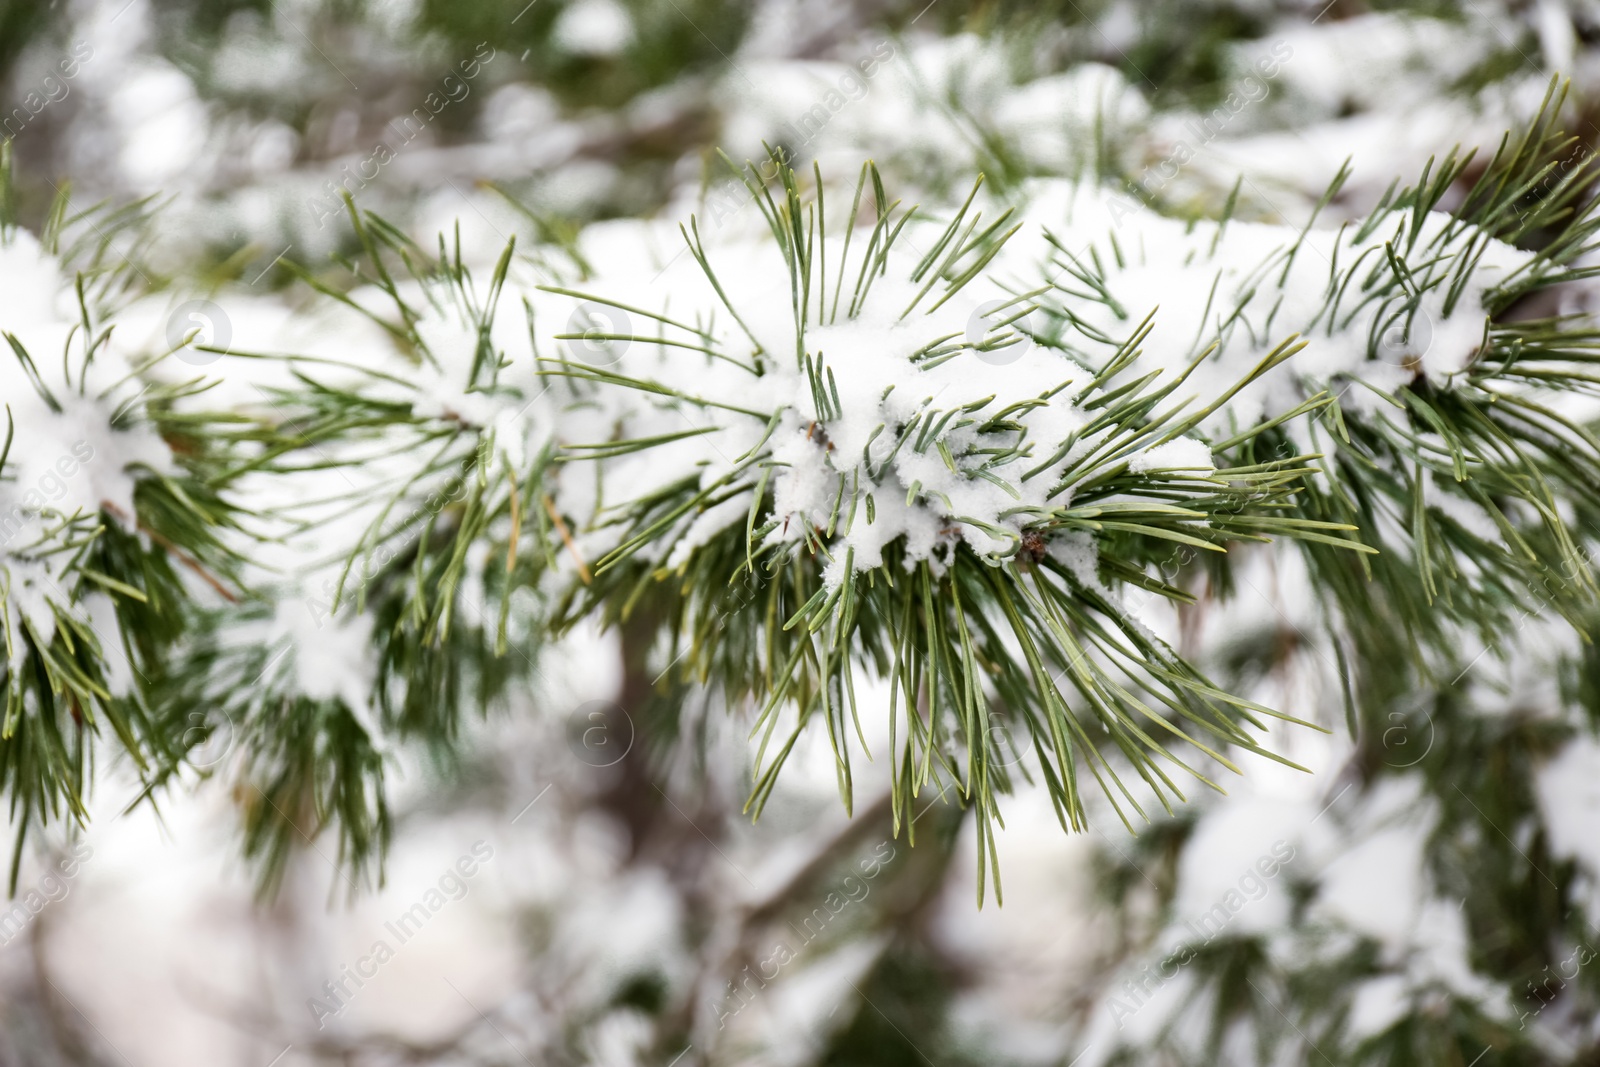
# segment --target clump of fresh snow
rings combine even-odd
[[[593,56],[613,56],[618,54],[632,41],[634,32],[632,20],[625,8],[615,0],[576,0],[561,11],[552,28],[552,38],[557,46],[570,53]]]
[[[1591,921],[1600,916],[1600,844],[1593,830],[1594,812],[1600,809],[1600,743],[1590,736],[1580,735],[1566,744],[1556,757],[1539,770],[1534,784],[1540,814],[1549,839],[1550,851],[1555,857],[1575,859],[1581,871],[1580,886]]]
[[[669,261],[665,270],[638,263],[636,254],[608,257],[609,241],[592,254],[594,299],[626,304],[648,297],[642,309],[680,323],[698,323],[704,337],[666,327],[664,334],[679,345],[653,343],[657,323],[632,316],[635,339],[602,353],[605,373],[665,384],[695,400],[665,401],[658,394],[611,387],[594,399],[627,439],[707,431],[614,460],[605,469],[608,504],[644,496],[696,471],[703,487],[733,474],[737,459],[758,446],[770,449],[772,512],[757,517],[769,544],[794,543],[819,535],[830,544],[829,582],[881,565],[885,546],[903,538],[908,560],[941,562],[959,541],[991,557],[1014,554],[1027,517],[1067,502],[1068,494],[1050,495],[1070,457],[1059,458],[1025,481],[1023,472],[1046,463],[1088,420],[1074,405],[1092,375],[1058,352],[1036,346],[1015,362],[992,366],[965,344],[981,299],[960,294],[935,309],[938,291],[912,306],[921,287],[891,267],[854,313],[819,313],[814,293],[801,356],[782,261],[771,240],[733,235],[710,248],[711,265],[742,325],[732,319],[692,256]],[[670,562],[749,515],[750,490],[682,523],[661,550]],[[580,302],[571,296],[531,295],[553,351]],[[943,224],[912,222],[904,231],[907,248],[932,246]],[[984,429],[982,424],[1008,408],[1016,429]],[[1024,448],[1025,456],[1004,464],[982,449]],[[814,393],[806,362],[817,368],[822,397]],[[728,358],[715,358],[681,345],[712,348]],[[583,353],[563,355],[581,369]],[[984,286],[983,300],[1005,296]],[[569,445],[595,441],[564,436]]]
[[[1188,438],[1178,438],[1161,445],[1141,451],[1130,459],[1130,469],[1137,473],[1167,469],[1204,471],[1209,472],[1215,469],[1210,449],[1203,442]]]
[[[85,366],[82,314],[72,281],[33,236],[21,230],[0,233],[0,291],[8,295],[0,310],[0,329],[13,340],[0,351],[0,395],[6,408],[0,437],[9,432],[13,440],[0,473],[0,580],[5,586],[5,621],[11,665],[15,668],[24,650],[20,629],[26,624],[40,643],[47,643],[56,633],[54,609],[89,620],[88,608],[74,597],[75,580],[66,573],[64,555],[56,550],[68,523],[97,523],[104,511],[113,521],[134,527],[134,488],[141,471],[169,474],[175,469],[169,447],[138,416],[137,407],[121,408],[137,391],[124,362],[104,352]],[[118,645],[114,631],[101,633],[102,647]],[[11,345],[27,352],[27,362]]]
[[[273,618],[267,643],[274,648],[286,641],[292,648],[292,666],[296,691],[314,700],[338,699],[359,716],[371,699],[374,671],[371,660],[372,621],[369,615],[360,615],[326,627],[307,604],[281,600]],[[369,732],[376,741],[377,732],[369,728]]]
[[[94,514],[106,502],[125,516],[131,515],[135,473],[141,466],[167,474],[173,469],[170,451],[155,433],[130,415],[114,422],[120,403],[133,389],[115,389],[127,375],[127,367],[114,360],[99,359],[82,367],[82,318],[72,280],[30,234],[18,230],[0,242],[0,289],[9,295],[0,315],[0,329],[15,338],[31,359],[38,382],[9,344],[0,355],[0,391],[14,426],[14,446],[6,461],[7,477],[0,484],[0,513],[9,514],[15,505],[32,514]],[[78,463],[62,463],[62,457],[75,458]]]
[[[1345,1029],[1347,1038],[1358,1041],[1381,1033],[1412,1009],[1409,984],[1403,975],[1385,974],[1363,981],[1356,987]]]
[[[830,49],[828,59],[789,59],[757,54],[745,58],[724,78],[721,143],[734,159],[764,158],[763,144],[782,145],[792,161],[818,160],[825,170],[857,166],[865,156],[883,161],[897,185],[914,184],[929,166],[943,173],[973,173],[989,164],[981,145],[999,142],[1021,162],[1049,173],[1072,174],[1086,171],[1104,152],[1132,160],[1152,111],[1142,93],[1114,66],[1079,62],[1063,71],[1022,69],[982,35],[962,33],[949,36],[861,37]],[[973,128],[986,130],[992,140],[972,137]],[[815,30],[814,22],[796,32]]]
[[[1064,72],[1027,81],[1006,94],[993,113],[994,123],[1002,135],[1014,140],[1030,162],[1051,172],[1070,173],[1086,161],[1085,145],[1093,142],[1097,136],[1111,145],[1127,137],[1127,130],[1139,128],[1150,119],[1150,109],[1144,98],[1116,68],[1097,63],[1081,63]]]
[[[1437,386],[1448,385],[1469,367],[1481,348],[1488,322],[1483,297],[1533,260],[1533,255],[1499,242],[1441,212],[1428,213],[1412,243],[1410,213],[1395,213],[1360,236],[1356,225],[1309,228],[1234,220],[1189,222],[1163,216],[1114,191],[1057,182],[1038,185],[1026,216],[1039,227],[1029,241],[1044,274],[1019,275],[1016,284],[1030,288],[1051,281],[1057,290],[1039,300],[1075,320],[1064,341],[1093,365],[1101,365],[1149,314],[1154,319],[1133,374],[1161,369],[1171,376],[1200,360],[1181,391],[1203,403],[1222,395],[1279,345],[1297,334],[1307,342],[1304,350],[1239,393],[1203,425],[1207,430],[1225,433],[1283,413],[1330,385],[1345,406],[1368,410],[1395,389],[1420,377]],[[1411,272],[1411,283],[1423,288],[1413,310],[1387,259],[1386,245]],[[1454,304],[1446,309],[1450,274],[1472,255],[1479,257]]]

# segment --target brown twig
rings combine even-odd
[[[549,494],[544,494],[543,499],[544,506],[555,525],[564,543],[576,562],[582,581],[587,585],[592,581],[585,561],[578,550],[564,522],[555,508]]]
[[[206,570],[203,565],[164,536],[151,528],[142,521],[135,521],[136,529],[148,536],[195,573],[230,603],[236,604],[240,602],[238,597],[224,586],[220,580]],[[126,523],[129,517],[116,505],[109,501],[101,501],[101,507]]]

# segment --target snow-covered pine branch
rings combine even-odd
[[[214,460],[230,435],[229,418],[177,414],[175,408],[204,388],[193,381],[157,386],[111,351],[111,315],[138,285],[137,269],[118,246],[141,221],[127,212],[69,216],[62,197],[41,242],[0,211],[0,285],[7,297],[0,314],[0,389],[6,424],[0,455],[0,619],[5,710],[0,736],[0,782],[23,829],[59,818],[82,821],[98,745],[113,744],[146,774],[176,757],[189,723],[168,724],[150,707],[150,680],[163,674],[196,595],[228,596],[233,561],[220,539],[234,517],[215,489],[222,468]],[[10,162],[0,151],[0,187]]]

